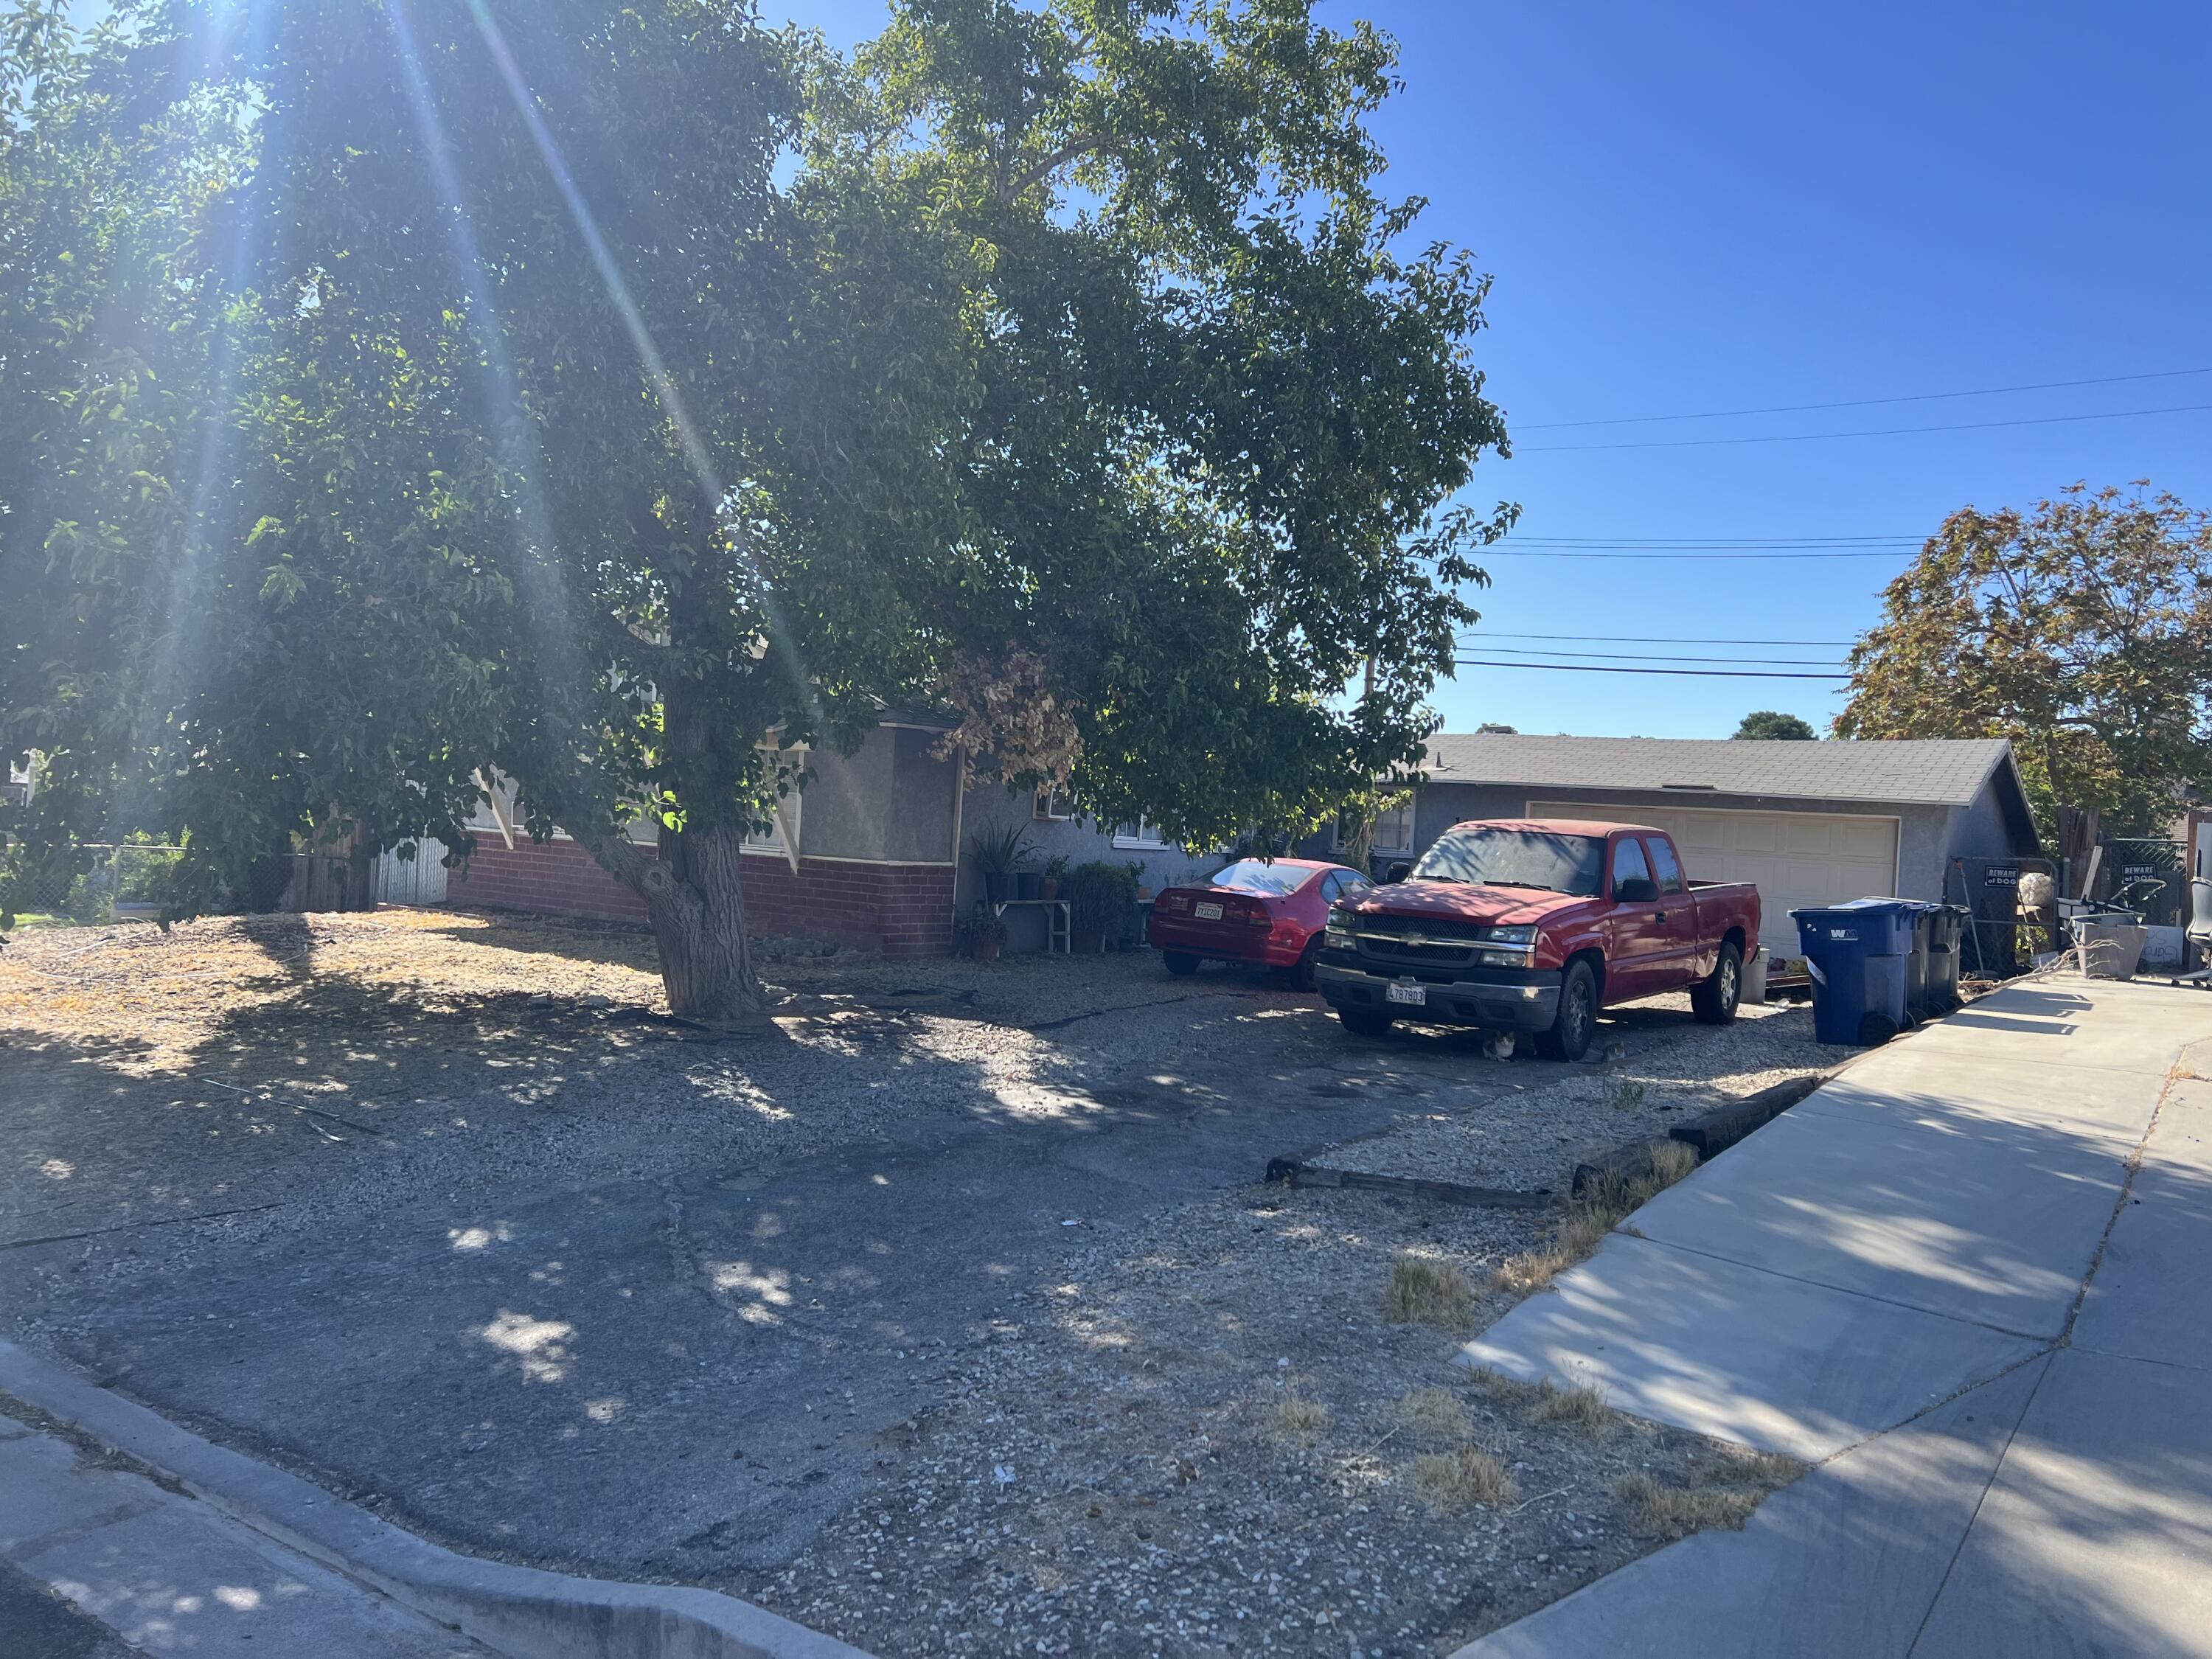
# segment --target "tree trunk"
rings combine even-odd
[[[682,1018],[721,1025],[760,1025],[767,1020],[765,994],[751,963],[739,878],[743,832],[734,829],[689,831],[662,830],[658,858],[647,857],[623,836],[612,836],[589,847],[595,859],[644,901],[654,936],[671,1012]]]

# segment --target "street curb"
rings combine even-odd
[[[303,1480],[212,1443],[11,1342],[0,1340],[0,1389],[108,1446],[155,1468],[215,1510],[515,1659],[870,1659],[860,1650],[735,1598],[701,1589],[594,1579],[483,1560],[433,1545]]]

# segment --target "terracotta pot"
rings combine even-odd
[[[997,937],[986,937],[976,939],[972,948],[972,957],[981,965],[991,965],[998,959],[1003,948],[1004,940]]]
[[[1056,899],[1060,882],[1057,877],[1040,876],[1038,879],[1038,891],[1036,896],[1041,900],[1052,901]]]

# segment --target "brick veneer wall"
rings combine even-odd
[[[780,854],[747,854],[741,875],[750,931],[757,935],[830,939],[860,950],[890,956],[940,955],[950,949],[954,872],[950,866],[857,862],[803,858],[796,874]],[[578,843],[562,839],[538,844],[522,840],[511,850],[495,838],[481,837],[466,872],[456,869],[448,878],[447,903],[463,907],[514,909],[615,921],[644,921],[647,914],[641,901],[599,867]]]

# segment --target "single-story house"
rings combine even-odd
[[[1753,881],[1762,896],[1762,942],[1778,957],[1797,954],[1790,910],[1874,895],[1968,902],[1954,860],[2000,860],[2037,854],[2039,835],[2007,740],[1764,741],[1443,734],[1432,739],[1425,775],[1407,805],[1377,826],[1375,861],[1415,857],[1453,823],[1473,818],[1541,817],[1617,819],[1667,830],[1676,841],[1692,879]]]
[[[749,930],[757,935],[825,939],[865,951],[901,957],[945,953],[981,894],[968,843],[976,830],[1012,821],[1023,824],[1035,865],[1058,855],[1072,866],[1100,858],[1140,866],[1139,881],[1157,886],[1191,871],[1196,860],[1142,823],[1102,827],[1046,796],[971,780],[963,789],[959,758],[937,754],[947,727],[924,716],[885,718],[852,756],[816,750],[808,785],[787,800],[770,830],[752,837],[742,865]],[[466,869],[444,870],[442,848],[428,842],[413,860],[385,856],[379,895],[396,902],[523,910],[614,921],[644,921],[644,905],[563,833],[536,843],[513,824],[504,796],[471,823],[477,848]],[[1043,949],[1045,920],[1033,907],[1008,911],[1010,951]],[[631,829],[633,842],[649,849],[657,839],[656,825],[641,822]]]

